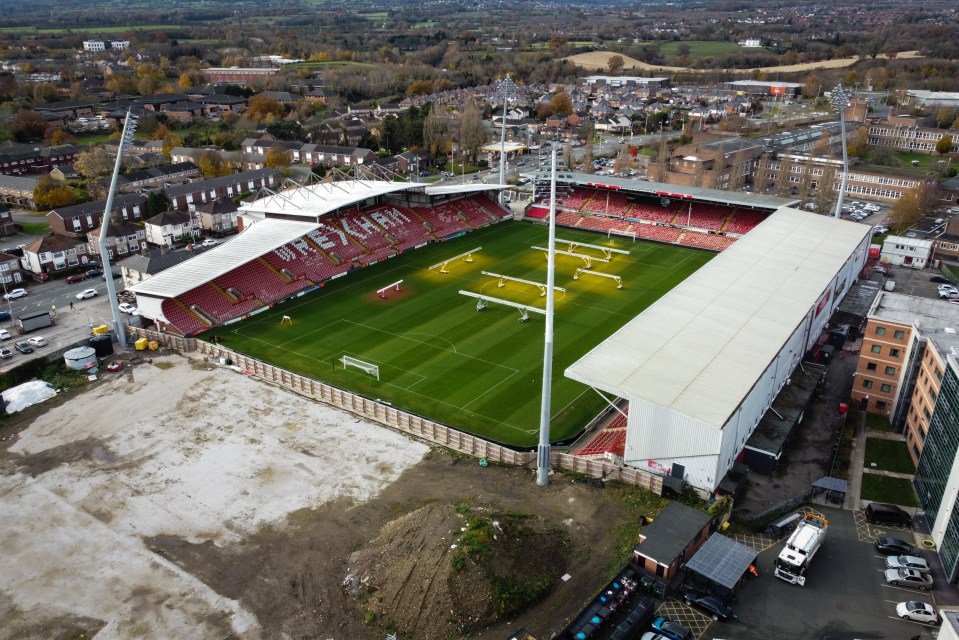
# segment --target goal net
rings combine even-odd
[[[345,355],[340,358],[340,360],[344,368],[352,366],[364,371],[369,375],[379,381],[379,369],[377,365],[370,363]]]

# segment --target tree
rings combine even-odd
[[[22,142],[26,142],[30,140],[43,137],[47,126],[47,119],[31,109],[25,109],[18,112],[13,118],[11,127],[17,140]]]
[[[560,92],[555,95],[550,102],[548,108],[550,113],[559,115],[568,116],[573,112],[573,108],[570,99],[566,93]]]
[[[868,131],[865,126],[861,126],[857,130],[856,134],[851,144],[847,145],[847,151],[848,155],[863,159],[869,154]]]
[[[479,109],[475,103],[471,101],[465,107],[460,119],[459,128],[459,142],[460,148],[466,152],[471,161],[476,161],[478,148],[486,142],[486,130],[481,117]]]
[[[449,150],[450,126],[450,119],[448,111],[443,107],[437,103],[433,103],[424,122],[423,129],[423,138],[422,145],[434,154],[445,153]]]
[[[837,195],[836,182],[837,172],[835,168],[827,167],[818,183],[817,189],[815,194],[814,201],[818,213],[824,215],[831,215],[834,211],[838,194]]]
[[[166,211],[170,209],[170,203],[164,192],[161,190],[156,191],[151,191],[147,197],[145,204],[145,219]]]
[[[245,114],[249,119],[255,122],[271,122],[285,115],[285,109],[280,102],[268,96],[262,94],[258,94],[250,98],[248,102],[248,106]]]
[[[94,178],[107,175],[112,171],[115,161],[115,156],[104,147],[98,146],[89,151],[78,154],[73,164],[78,173],[87,178]]]
[[[953,138],[950,134],[946,134],[936,143],[935,148],[936,152],[941,155],[945,155],[951,152],[953,144]]]
[[[217,152],[213,150],[208,150],[199,154],[196,160],[196,164],[204,178],[211,178],[229,175],[232,173],[232,167],[230,163]]]
[[[918,187],[902,194],[898,200],[893,204],[890,210],[889,217],[893,232],[897,234],[902,233],[922,217],[921,204],[921,191],[922,187]]]
[[[289,150],[279,145],[276,145],[267,150],[265,161],[265,167],[276,169],[281,169],[289,167],[291,163],[291,154]]]
[[[49,209],[67,206],[75,203],[75,193],[73,189],[65,185],[54,180],[49,176],[43,176],[35,186],[33,193],[35,203],[38,208],[43,209]]]
[[[55,129],[50,137],[50,144],[56,146],[73,142],[75,139],[73,135],[66,131]]]
[[[613,55],[608,59],[607,64],[608,70],[611,75],[619,75],[622,71],[625,65],[625,62],[622,56],[618,55]]]

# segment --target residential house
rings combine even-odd
[[[21,226],[14,221],[12,213],[7,205],[3,204],[0,204],[0,236],[7,236],[16,234],[20,230]]]
[[[19,257],[2,252],[0,252],[0,280],[7,289],[14,288],[24,281],[24,276],[21,270],[21,262]]]
[[[247,99],[241,96],[235,96],[224,94],[211,94],[213,95],[195,96],[193,98],[194,102],[202,105],[208,114],[213,115],[225,112],[238,112],[243,110],[247,105]]]
[[[52,231],[59,235],[85,238],[88,232],[99,227],[106,205],[105,199],[51,210],[46,216],[47,221]],[[138,193],[132,194],[117,194],[114,198],[110,217],[115,220],[126,220],[135,221],[140,220],[145,209],[146,195]]]
[[[79,178],[80,174],[76,170],[72,164],[66,164],[53,168],[49,174],[52,179],[62,182]]]
[[[184,211],[168,210],[146,220],[144,226],[146,241],[153,245],[170,247],[182,241],[191,242],[200,235],[200,228],[193,214]]]
[[[199,219],[199,223],[203,230],[215,236],[220,236],[236,232],[238,228],[237,215],[238,205],[230,200],[218,200],[210,203],[198,205],[195,212]]]
[[[201,155],[211,152],[245,170],[263,169],[265,165],[265,154],[248,154],[241,151],[227,151],[212,147],[203,148],[173,147],[170,151],[170,158],[173,163],[191,162],[196,163]]]
[[[21,264],[23,268],[37,275],[51,275],[64,270],[88,264],[90,260],[86,250],[86,245],[84,241],[73,237],[51,233],[24,246]]]
[[[11,204],[19,207],[36,208],[36,204],[34,200],[34,190],[40,178],[37,176],[26,176],[4,175],[0,174],[0,202]]]
[[[276,140],[269,136],[265,136],[258,139],[249,138],[244,140],[241,146],[244,153],[265,155],[269,149],[275,146],[281,146],[290,151],[293,162],[314,165],[321,164],[329,166],[358,165],[368,164],[376,160],[376,155],[371,150],[362,148],[326,145]]]
[[[264,187],[274,188],[277,184],[277,172],[273,169],[258,169],[180,185],[165,186],[164,192],[171,202],[172,208],[181,211],[190,211],[198,205],[222,199],[230,199],[248,192],[255,192]]]
[[[158,187],[170,183],[180,183],[200,175],[200,170],[192,161],[177,163],[162,167],[154,167],[119,175],[117,177],[117,191],[122,192],[129,192],[141,189],[147,189],[151,187]],[[104,179],[100,182],[109,188],[110,179]]]
[[[81,149],[70,144],[47,147],[18,143],[7,141],[0,144],[0,174],[11,175],[21,175],[29,173],[47,173],[54,167],[73,163]]]
[[[194,245],[191,250],[170,250],[166,244],[157,249],[151,249],[148,244],[143,244],[139,253],[131,255],[118,263],[122,278],[126,286],[131,286],[148,279],[160,272],[194,257],[204,250],[198,245]]]
[[[959,261],[959,216],[948,220],[943,234],[934,239],[933,250],[934,255],[954,261]]]
[[[138,252],[145,243],[146,235],[145,229],[133,222],[120,220],[122,221],[111,221],[107,229],[106,245],[111,260],[132,253]],[[87,253],[92,257],[96,256],[99,260],[99,237],[102,229],[99,227],[87,233]]]

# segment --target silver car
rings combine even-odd
[[[904,556],[891,556],[886,558],[886,569],[897,569],[901,568],[912,569],[927,573],[931,571],[929,564],[925,559],[914,556],[902,555]]]
[[[906,586],[926,590],[932,588],[933,582],[932,576],[914,569],[899,568],[897,569],[888,569],[884,572],[886,583],[898,586]]]

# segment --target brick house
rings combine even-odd
[[[192,207],[222,199],[228,200],[247,192],[255,192],[264,187],[275,187],[277,183],[277,172],[272,169],[258,169],[180,185],[172,185],[164,188],[164,192],[170,201],[172,208],[181,211],[190,211]]]
[[[168,210],[146,220],[144,226],[146,241],[151,245],[171,247],[182,241],[191,242],[200,235],[200,228],[194,216],[189,212],[174,210]]]
[[[85,242],[76,238],[53,233],[38,239],[22,248],[24,253],[21,263],[24,268],[35,274],[53,274],[57,272],[75,267],[87,265],[90,261],[86,248]]]
[[[99,227],[106,204],[105,199],[51,210],[46,216],[47,222],[54,233],[66,236],[73,236],[79,238],[84,238],[88,232]],[[136,193],[132,194],[118,194],[114,197],[111,218],[118,220],[140,220],[145,209],[146,195]]]
[[[107,231],[106,243],[108,252],[111,259],[138,252],[145,243],[146,239],[145,229],[130,221],[119,220],[110,222]],[[92,257],[99,259],[99,236],[102,228],[99,227],[87,233],[87,253]]]
[[[237,217],[238,206],[230,200],[219,200],[196,206],[196,214],[203,230],[216,236],[220,236],[236,232],[238,228]]]
[[[21,263],[18,257],[6,253],[0,252],[0,281],[8,288],[14,287],[25,281],[21,270]]]

